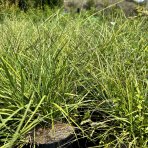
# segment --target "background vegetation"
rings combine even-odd
[[[148,24],[147,17],[135,17],[128,20],[122,12],[115,11],[107,15],[101,12],[94,16],[92,12],[88,12],[77,14],[69,14],[59,10],[46,9],[43,14],[40,9],[35,11],[31,9],[26,14],[17,10],[10,12],[3,10],[0,15],[0,72],[0,144],[1,148],[24,145],[26,142],[25,135],[37,125],[50,125],[55,123],[56,121],[67,122],[79,128],[82,137],[86,137],[92,141],[97,147],[123,147],[121,146],[146,148],[148,143],[148,60],[148,32],[147,28]]]
[[[48,7],[52,8],[56,6],[61,6],[63,4],[63,0],[0,0],[0,4],[2,8],[9,8],[13,6],[13,7],[17,7],[21,9],[22,10],[26,11],[31,8],[37,8],[44,9],[45,6],[50,6]]]

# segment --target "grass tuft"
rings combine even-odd
[[[88,13],[72,14],[73,15],[64,13],[59,10],[53,13],[52,11],[44,15],[39,11],[30,10],[25,14],[21,13],[17,13],[1,15],[0,30],[0,101],[0,143],[1,147],[10,147],[23,144],[25,135],[37,125],[42,124],[52,124],[56,121],[68,122],[78,127],[83,135],[92,141],[99,147],[120,147],[124,146],[131,147],[146,147],[148,143],[148,109],[147,105],[148,101],[148,41],[148,32],[147,28],[148,22],[146,17],[135,17],[131,19],[126,18],[122,13],[116,12],[106,16],[102,11],[97,15],[93,15]]]

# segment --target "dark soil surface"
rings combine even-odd
[[[29,132],[29,133],[26,138],[28,142],[28,143],[32,144],[34,143],[38,145],[40,144],[44,144],[58,142],[67,138],[74,133],[74,127],[71,126],[71,125],[63,123],[58,123],[54,125],[54,127],[50,128],[52,127],[38,127],[33,130],[34,131]]]

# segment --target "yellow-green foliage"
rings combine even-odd
[[[60,10],[49,10],[44,11],[38,10],[31,10],[25,13],[1,13],[0,28],[0,144],[1,148],[11,148],[25,143],[24,136],[37,125],[51,125],[55,121],[68,122],[79,128],[82,133],[82,137],[87,137],[93,141],[97,147],[101,147],[112,148],[116,147],[147,148],[148,140],[148,45],[148,35],[147,28],[148,24],[147,17],[135,17],[131,19],[126,18],[122,12],[113,12],[106,15],[103,11],[94,15],[90,12],[71,15]]]

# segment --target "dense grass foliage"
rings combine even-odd
[[[107,16],[100,12],[96,17],[87,13],[71,15],[64,13],[59,10],[54,13],[50,11],[43,14],[38,11],[30,11],[26,13],[9,13],[1,15],[0,30],[0,110],[0,142],[1,148],[14,146],[20,144],[25,143],[24,136],[34,127],[39,124],[52,124],[56,121],[68,122],[78,127],[83,135],[88,137],[99,147],[119,147],[123,146],[132,147],[147,147],[148,141],[148,54],[148,29],[147,31],[148,22],[146,17],[137,17],[130,19],[125,18],[122,13],[111,14]]]

